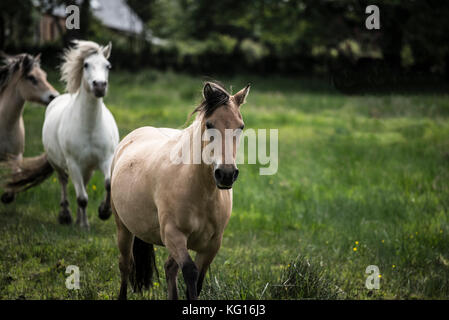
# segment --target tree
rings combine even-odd
[[[127,3],[134,11],[144,23],[146,23],[154,17],[154,5],[156,1],[154,0],[126,0]]]
[[[6,45],[17,45],[21,42],[30,37],[31,33],[30,28],[32,24],[31,22],[32,18],[31,14],[33,6],[31,0],[25,0],[21,1],[0,1],[0,49],[4,49]],[[8,34],[8,38],[6,38],[7,32]]]

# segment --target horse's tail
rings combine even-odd
[[[17,193],[21,192],[38,185],[51,176],[54,170],[50,164],[47,159],[47,155],[44,153],[38,156],[30,158],[24,158],[18,165],[18,170],[14,170],[6,180],[4,187],[9,192],[13,193]]]
[[[159,279],[159,276],[156,264],[154,247],[153,244],[147,243],[136,237],[134,237],[133,246],[133,261],[132,270],[130,274],[130,281],[133,287],[134,292],[140,292],[144,289],[149,289],[149,287],[153,285],[153,281],[154,273]]]

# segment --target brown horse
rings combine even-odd
[[[206,83],[203,90],[204,101],[195,110],[198,114],[194,122],[184,130],[148,127],[139,128],[125,137],[116,150],[112,166],[111,191],[111,204],[115,217],[118,233],[118,245],[120,253],[119,266],[121,274],[121,283],[119,299],[126,299],[128,276],[136,292],[149,287],[155,266],[153,245],[165,246],[169,252],[169,257],[165,264],[165,269],[169,299],[178,299],[177,280],[178,269],[181,268],[187,288],[187,299],[197,299],[201,290],[206,271],[220,248],[224,230],[229,220],[232,208],[232,186],[238,175],[235,159],[240,135],[234,136],[231,141],[224,142],[220,145],[225,149],[223,153],[215,152],[211,153],[211,161],[207,163],[203,162],[191,163],[196,154],[190,153],[188,163],[173,161],[172,153],[186,143],[193,151],[191,140],[213,129],[224,137],[229,129],[240,132],[244,125],[240,110],[249,92],[249,85],[233,96],[220,86],[213,83]],[[204,139],[200,144],[201,152],[206,149],[213,139]],[[195,250],[197,254],[194,263],[189,254],[188,249]],[[225,158],[229,153],[231,160]]]
[[[31,101],[46,105],[60,94],[47,82],[46,74],[40,67],[40,55],[34,57],[28,54],[22,54],[11,56],[0,53],[0,58],[3,58],[3,65],[0,65],[0,161],[6,161],[13,171],[21,171],[25,172],[36,167],[41,166],[46,163],[45,154],[32,158],[23,158],[25,142],[25,134],[23,118],[22,117],[25,101]],[[8,203],[14,200],[15,196],[14,192],[5,192],[1,198],[2,202]]]

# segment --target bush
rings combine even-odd
[[[276,299],[341,299],[346,297],[345,293],[325,274],[325,270],[321,267],[312,264],[306,259],[300,256],[294,261],[289,264],[283,276],[282,285],[272,286],[272,297]]]

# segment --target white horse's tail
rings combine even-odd
[[[48,161],[46,153],[44,153],[38,156],[30,158],[24,158],[22,162],[18,164],[19,169],[10,174],[3,186],[8,192],[13,194],[17,193],[22,192],[40,184],[49,177],[50,177],[54,170]]]

